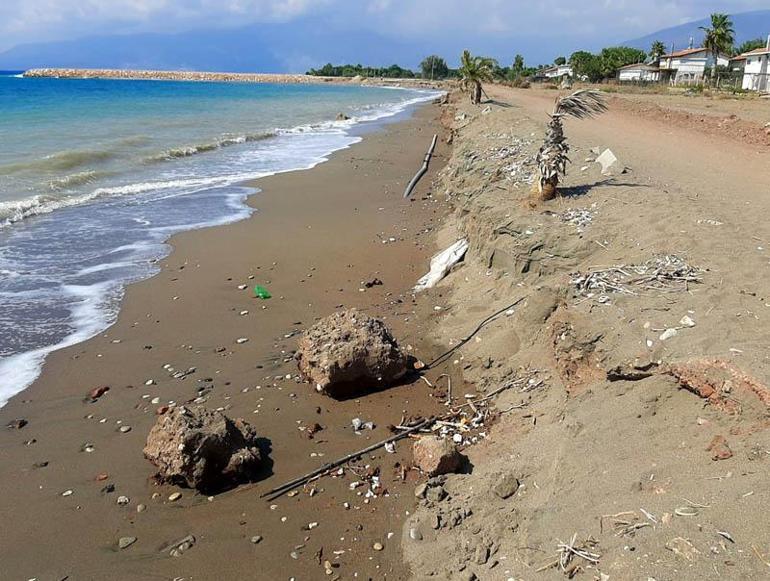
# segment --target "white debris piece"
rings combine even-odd
[[[431,259],[429,272],[419,280],[414,288],[415,292],[434,287],[437,283],[445,277],[453,266],[462,260],[469,247],[468,239],[461,239],[445,250],[436,255]]]
[[[603,153],[596,159],[596,163],[599,163],[602,167],[602,175],[611,175],[614,167],[617,163],[618,159],[610,149],[605,149]]]

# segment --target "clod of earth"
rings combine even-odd
[[[314,385],[318,391],[334,397],[344,397],[359,392],[373,391],[392,385],[407,373],[409,360],[383,322],[353,309],[336,313],[323,319],[303,334],[299,341],[296,358],[301,375]]]
[[[712,460],[716,461],[730,459],[733,455],[733,453],[729,446],[725,436],[717,435],[712,440],[707,448],[712,454]]]
[[[157,480],[204,491],[216,491],[236,483],[251,480],[260,466],[262,458],[258,445],[258,437],[253,428],[242,420],[232,420],[218,411],[211,411],[201,407],[189,408],[180,406],[159,417],[149,434],[144,451],[144,456],[158,468]]]
[[[424,473],[432,477],[444,474],[455,473],[461,469],[466,457],[462,455],[451,441],[434,436],[424,436],[415,441],[413,447],[414,463]]]

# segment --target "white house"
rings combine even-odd
[[[557,65],[544,69],[542,72],[545,77],[549,79],[560,79],[566,76],[569,77],[573,77],[573,70],[571,66],[567,64],[563,65]]]
[[[660,79],[660,69],[655,66],[642,63],[637,63],[621,67],[618,71],[618,80],[621,82],[658,82]]]
[[[705,48],[689,48],[664,55],[660,58],[659,65],[662,80],[667,80],[673,84],[698,84],[702,82],[705,75],[706,68],[711,68],[714,64],[714,59],[711,51]],[[718,54],[716,65],[727,67],[730,61],[728,55]]]
[[[770,36],[767,45],[763,48],[758,49],[745,53],[740,57],[746,57],[742,87],[747,90],[766,92],[770,91],[770,84],[769,80],[770,74]]]

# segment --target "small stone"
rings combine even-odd
[[[409,532],[409,535],[412,540],[420,541],[424,538],[421,532],[418,528],[411,528]]]
[[[262,536],[258,535],[256,535],[251,537],[251,543],[255,544],[259,544],[262,540]]]
[[[413,453],[415,465],[423,472],[431,476],[458,472],[462,466],[464,458],[459,452],[453,443],[447,440],[434,436],[424,436],[415,441],[413,448]]]
[[[28,425],[28,421],[22,418],[18,418],[10,421],[6,426],[9,429],[14,429],[19,430],[23,428]]]
[[[687,315],[686,315],[680,320],[680,324],[684,327],[688,327],[691,328],[696,326],[696,324],[694,320]]]
[[[146,505],[144,504],[139,504],[138,506],[137,504],[137,509],[136,509],[138,513],[144,512],[146,509]]]
[[[128,537],[121,537],[118,542],[118,547],[122,550],[127,548],[134,544],[137,540],[137,537],[126,536]]]
[[[515,475],[509,473],[500,476],[494,485],[492,491],[499,497],[503,499],[507,499],[515,494],[518,490],[520,485],[519,481]]]
[[[70,496],[74,493],[73,492],[70,488],[70,490],[66,490],[60,494],[62,495],[60,496],[66,497]]]
[[[131,431],[131,426],[124,425],[119,428],[119,431],[122,433],[127,433]]]
[[[130,499],[126,496],[124,495],[120,495],[117,500],[117,504],[123,506],[127,505],[130,503]]]
[[[659,338],[661,341],[665,341],[676,336],[678,333],[677,329],[672,328],[668,328],[670,329],[667,329],[661,334]]]
[[[712,460],[716,461],[730,459],[733,455],[733,453],[729,446],[725,436],[717,435],[712,440],[706,450],[712,452]]]
[[[243,337],[236,340],[237,345],[238,344],[243,344],[249,341],[249,339],[245,337]]]
[[[415,489],[414,493],[415,497],[420,498],[424,498],[427,490],[427,484],[425,483],[420,483]]]
[[[175,492],[170,495],[169,495],[168,499],[170,502],[174,502],[178,500],[182,497],[182,493],[178,492]]]
[[[384,547],[381,543],[377,542],[376,541],[373,545],[373,549],[376,551],[381,551],[385,548]]]

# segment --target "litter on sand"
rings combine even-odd
[[[430,271],[417,282],[414,291],[417,292],[433,287],[448,274],[452,267],[462,260],[468,250],[469,244],[467,239],[461,239],[443,251],[434,256],[431,260],[430,265]]]

